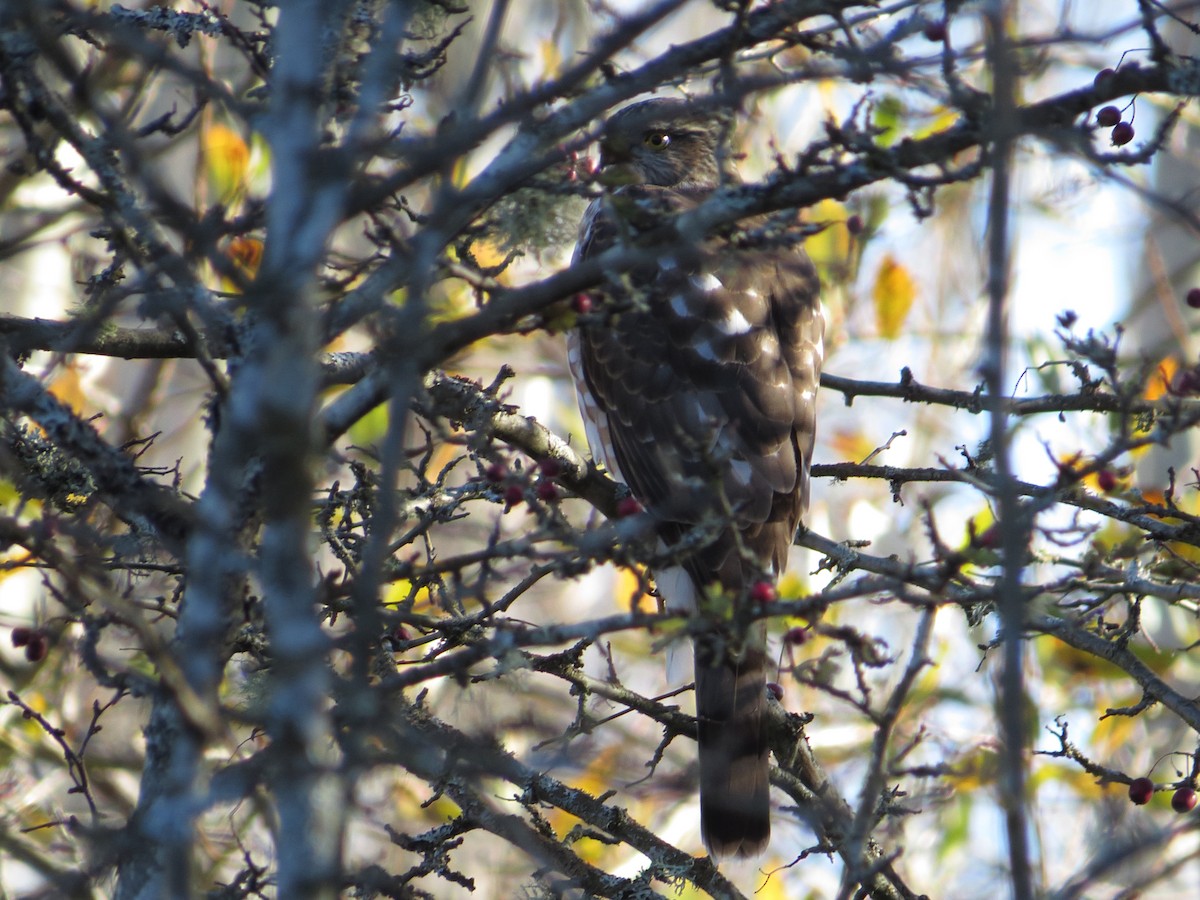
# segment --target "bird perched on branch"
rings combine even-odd
[[[760,219],[714,236],[681,235],[672,221],[709,200],[721,183],[728,120],[712,110],[680,100],[653,99],[629,106],[612,115],[602,131],[599,180],[613,187],[587,208],[574,259],[589,259],[618,244],[647,251],[647,260],[624,272],[609,272],[601,301],[569,336],[569,358],[593,456],[654,515],[664,563],[654,571],[657,589],[670,610],[696,612],[707,627],[693,640],[699,745],[701,828],[708,851],[716,857],[756,855],[764,850],[770,834],[766,721],[766,645],[764,624],[745,613],[771,597],[808,500],[823,329],[816,272],[804,252]]]

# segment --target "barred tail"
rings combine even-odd
[[[769,840],[770,826],[766,705],[766,656],[762,645],[748,649],[738,662],[702,650],[702,640],[695,648],[696,699],[699,736],[701,829],[704,842],[713,858],[754,856],[764,851]]]

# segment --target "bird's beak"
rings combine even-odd
[[[598,166],[595,178],[598,182],[609,187],[617,187],[623,185],[636,183],[638,179],[627,147],[621,146],[607,140],[602,140],[600,144],[600,153]]]

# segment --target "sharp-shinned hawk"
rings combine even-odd
[[[652,261],[609,276],[596,314],[569,335],[569,357],[593,456],[654,515],[662,549],[688,545],[655,572],[655,582],[669,610],[732,610],[763,599],[785,567],[795,531],[807,505],[823,332],[816,271],[802,250],[787,241],[755,240],[753,222],[735,234],[660,243]],[[765,629],[761,622],[747,627],[714,627],[693,642],[699,739],[701,826],[705,845],[715,857],[760,854],[769,839]],[[611,116],[601,136],[601,180],[622,184],[591,203],[582,225],[575,260],[593,258],[614,245],[645,246],[651,231],[658,242],[670,219],[703,203],[718,188],[724,128],[719,115],[683,101],[655,99],[628,106]]]

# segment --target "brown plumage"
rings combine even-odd
[[[767,653],[763,626],[738,624],[737,605],[749,603],[759,581],[773,582],[783,570],[796,528],[807,504],[823,327],[815,271],[799,248],[714,237],[698,242],[665,246],[656,261],[613,276],[605,289],[604,320],[577,328],[570,336],[570,358],[593,455],[656,516],[663,546],[672,546],[699,525],[708,525],[716,538],[654,574],[669,609],[734,609],[733,615],[711,615],[715,627],[695,641],[696,702],[699,731],[701,826],[706,846],[715,857],[760,854],[769,840],[768,766],[765,721]],[[601,178],[624,185],[593,202],[585,216],[575,258],[589,258],[622,241],[637,245],[640,236],[704,201],[719,183],[721,119],[681,101],[650,100],[620,110],[607,122],[601,141]]]

